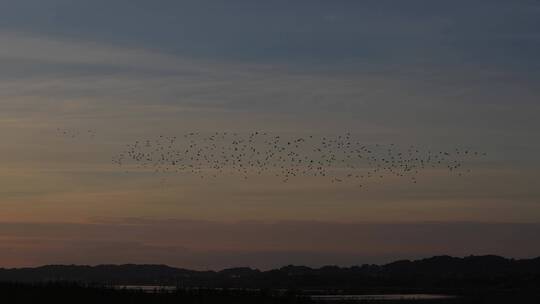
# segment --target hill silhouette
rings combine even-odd
[[[326,290],[336,289],[373,291],[382,290],[459,290],[475,288],[505,289],[520,288],[537,288],[540,284],[540,258],[515,260],[493,255],[485,256],[470,256],[461,258],[448,256],[438,256],[414,261],[402,260],[383,265],[366,265],[348,267],[328,266],[317,268],[290,265],[276,269],[264,271],[245,267],[225,269],[220,271],[198,271],[171,267],[164,265],[137,265],[133,264],[88,266],[68,265],[50,265],[33,268],[0,269],[0,282],[50,282],[65,281],[89,284],[94,283],[109,285],[166,285],[203,288],[309,289]]]

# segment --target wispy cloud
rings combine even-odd
[[[529,221],[538,217],[538,174],[540,145],[536,139],[538,105],[538,4],[534,2],[483,1],[474,5],[464,1],[433,5],[424,1],[390,2],[319,1],[301,6],[288,1],[267,3],[264,10],[248,2],[222,3],[219,10],[207,2],[170,2],[168,8],[141,1],[116,1],[103,10],[101,2],[30,1],[23,5],[0,1],[0,64],[3,70],[0,76],[0,183],[0,212],[2,219],[79,219],[85,216],[140,216],[239,219],[254,218],[283,219],[361,219],[394,220],[406,217],[412,219]],[[489,152],[489,161],[475,164],[475,176],[458,180],[439,176],[432,171],[420,189],[396,181],[374,186],[372,192],[360,193],[350,188],[330,187],[309,179],[289,187],[267,179],[246,184],[231,179],[207,185],[181,175],[173,187],[158,189],[155,177],[144,174],[127,176],[110,166],[110,157],[130,141],[162,134],[179,135],[187,131],[246,130],[256,129],[287,133],[340,133],[349,131],[365,142],[392,142],[436,147],[471,146]],[[95,141],[64,141],[55,136],[56,128],[98,129]],[[312,249],[298,247],[298,252]]]
[[[515,257],[529,257],[540,255],[540,247],[530,239],[540,232],[540,225],[534,224],[456,222],[394,223],[349,223],[298,221],[264,222],[257,221],[219,222],[184,220],[155,220],[134,218],[130,219],[112,219],[82,223],[0,223],[1,231],[0,235],[3,266],[23,266],[56,263],[96,264],[103,263],[167,263],[171,265],[192,268],[209,268],[218,269],[241,265],[263,268],[276,267],[292,263],[318,266],[326,264],[355,265],[366,263],[386,262],[399,258],[417,258],[437,254],[467,255],[472,254],[497,254]]]

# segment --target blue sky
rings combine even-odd
[[[92,41],[150,48],[173,54],[208,58],[216,60],[239,60],[291,64],[300,63],[309,66],[344,65],[368,62],[374,64],[390,65],[417,64],[460,64],[493,65],[502,68],[538,69],[538,62],[534,60],[539,47],[538,1],[432,1],[294,1],[153,1],[23,1],[1,1],[1,24],[3,28]]]

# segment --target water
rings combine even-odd
[[[418,300],[418,301],[425,300],[438,300],[451,299],[457,297],[451,295],[429,294],[369,294],[367,295],[314,295],[308,296],[313,300],[323,302],[352,301],[381,301]],[[137,290],[149,293],[173,292],[177,290],[176,286],[145,285],[144,285],[118,285],[113,287],[119,289]],[[214,290],[220,290],[220,288],[214,288]],[[251,291],[256,291],[256,289],[252,289]]]
[[[314,295],[309,297],[312,299],[318,301],[332,302],[333,301],[367,301],[365,300],[374,301],[379,301],[414,300],[435,300],[448,299],[455,298],[455,296],[447,295],[425,294],[374,294],[370,295]]]
[[[171,292],[176,290],[178,288],[175,286],[169,286],[149,285],[118,285],[113,287],[117,289],[138,290],[149,293],[166,292]]]

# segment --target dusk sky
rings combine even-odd
[[[238,265],[265,269],[290,264],[318,265],[356,265],[439,255],[497,254],[517,258],[540,256],[540,73],[540,1],[531,0],[287,1],[199,0],[193,1],[91,0],[0,0],[0,268],[55,264],[152,263],[199,269],[221,269]],[[242,134],[261,130],[284,136],[331,136],[348,133],[368,145],[410,145],[442,151],[459,147],[485,152],[487,156],[467,162],[472,173],[461,176],[436,169],[421,171],[417,184],[391,177],[370,183],[366,189],[315,178],[297,178],[286,183],[269,175],[246,180],[234,175],[207,180],[185,173],[163,178],[145,170],[127,174],[110,160],[136,139],[182,135],[188,132],[237,132]],[[74,138],[59,137],[58,129],[82,133]],[[95,129],[95,137],[84,133]]]

